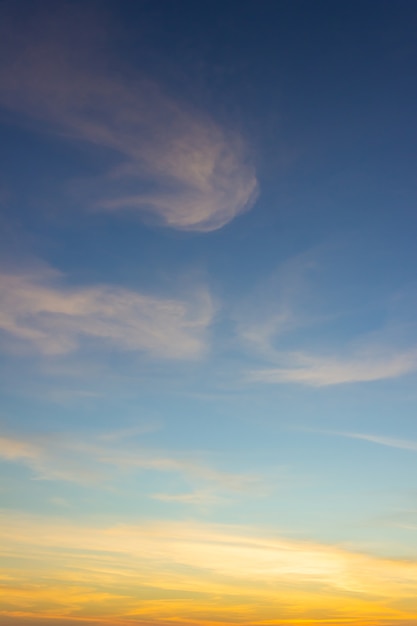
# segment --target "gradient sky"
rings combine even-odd
[[[417,232],[416,215],[417,5],[416,1],[252,0],[67,0],[0,0],[0,203],[1,211],[0,294],[0,480],[1,624],[8,626],[311,626],[315,625],[408,626],[417,624]]]

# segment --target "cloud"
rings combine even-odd
[[[103,478],[104,472],[95,466],[88,457],[80,458],[76,451],[71,449],[71,442],[65,442],[51,436],[27,438],[10,436],[0,436],[0,459],[20,463],[30,468],[37,479],[70,481],[85,485],[100,482]]]
[[[37,33],[26,33],[26,37],[4,37],[3,54],[4,62],[0,64],[0,103],[41,121],[60,134],[104,149],[117,163],[110,167],[104,178],[79,185],[77,193],[95,210],[115,212],[126,211],[152,215],[167,226],[178,229],[204,232],[218,229],[252,206],[257,194],[257,179],[243,140],[239,133],[224,129],[207,114],[200,112],[169,95],[157,84],[138,72],[132,75],[115,66],[114,60],[95,42],[87,44],[80,33],[80,25],[44,18]]]
[[[0,294],[2,302],[0,317],[0,328],[9,338],[13,338],[45,355],[55,355],[66,354],[76,350],[87,340],[123,351],[143,351],[154,357],[170,359],[194,359],[200,357],[206,349],[206,331],[212,320],[214,309],[210,295],[203,289],[195,293],[190,301],[159,297],[113,286],[103,285],[87,287],[65,287],[60,284],[59,276],[50,271],[35,274],[25,273],[18,274],[0,273]]]
[[[341,308],[337,303],[344,289],[343,282],[336,284],[332,276],[330,284],[326,284],[326,273],[336,265],[334,255],[322,258],[326,250],[314,249],[290,258],[281,264],[276,271],[262,281],[251,294],[247,302],[241,303],[235,316],[237,336],[242,348],[258,360],[246,376],[246,381],[274,384],[292,383],[315,387],[382,380],[396,378],[417,370],[417,353],[414,323],[408,319],[408,313],[394,316],[386,311],[387,296],[376,305],[381,309],[375,319],[376,303],[370,304],[366,302],[355,308],[346,300]],[[360,332],[366,322],[381,318],[385,321],[366,332]],[[332,298],[335,291],[339,298]],[[337,349],[331,342],[338,343]]]
[[[262,485],[259,477],[249,474],[239,474],[215,469],[193,454],[171,454],[158,450],[149,449],[131,442],[124,442],[118,445],[114,441],[106,444],[100,436],[87,440],[85,437],[78,439],[72,435],[49,435],[25,436],[6,435],[0,436],[0,460],[24,464],[31,469],[36,479],[47,480],[61,480],[87,485],[104,485],[125,475],[126,471],[133,473],[141,471],[176,474],[191,485],[197,485],[198,489],[182,494],[154,494],[154,498],[162,500],[199,504],[217,502],[218,498],[213,491],[240,494],[258,491]]]
[[[24,459],[30,463],[36,461],[39,457],[40,450],[38,446],[24,440],[5,437],[0,437],[0,455],[3,459],[12,461]]]
[[[273,272],[262,279],[245,299],[240,301],[234,312],[238,337],[243,346],[262,358],[274,361],[282,355],[276,344],[285,337],[300,329],[325,321],[329,316],[323,316],[311,311],[311,287],[309,283],[310,275],[317,265],[314,256],[310,251],[289,258],[284,262]]]
[[[56,615],[102,617],[104,623],[162,624],[166,621],[184,624],[229,624],[239,616],[239,623],[264,624],[276,622],[276,616],[287,624],[312,623],[382,623],[379,618],[416,618],[415,586],[417,582],[417,563],[412,560],[379,557],[313,541],[298,541],[246,526],[172,521],[114,525],[66,522],[58,518],[51,520],[35,516],[1,514],[0,519],[0,535],[3,554],[11,564],[15,558],[20,566],[8,587],[2,611],[23,609],[40,617],[52,606]],[[22,557],[26,567],[21,567]]]
[[[380,445],[406,450],[417,452],[417,441],[408,440],[395,438],[363,433],[337,432],[332,433],[333,434],[349,438],[357,439],[366,441]]]
[[[255,382],[272,383],[295,383],[318,387],[342,384],[374,381],[400,377],[417,369],[417,354],[415,350],[411,350],[389,354],[373,354],[365,353],[356,355],[352,358],[325,357],[298,353],[292,354],[287,357],[291,362],[290,367],[275,367],[256,370],[250,373],[250,379]]]
[[[157,493],[152,496],[152,498],[160,501],[177,503],[203,507],[211,505],[225,502],[225,499],[209,490],[201,490],[203,489],[185,493],[176,493],[172,494],[168,493]]]

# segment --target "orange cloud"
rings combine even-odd
[[[367,554],[351,552],[343,548],[261,534],[253,529],[234,526],[166,522],[98,527],[32,517],[4,515],[0,519],[0,532],[3,561],[7,556],[8,566],[3,568],[10,579],[3,582],[3,616],[13,616],[18,610],[29,618],[45,616],[53,618],[92,619],[104,624],[190,624],[194,625],[231,624],[356,624],[405,624],[417,618],[417,602],[415,595],[417,580],[417,562],[383,558]]]

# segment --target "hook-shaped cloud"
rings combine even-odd
[[[72,138],[101,147],[117,157],[118,163],[97,180],[88,183],[88,192],[77,190],[82,200],[90,209],[117,212],[124,210],[150,215],[170,228],[194,231],[212,231],[220,228],[252,206],[257,194],[257,181],[254,168],[247,156],[247,150],[240,134],[224,129],[209,116],[168,95],[156,82],[136,72],[128,76],[120,71],[109,70],[103,54],[99,59],[93,44],[85,47],[77,46],[77,31],[59,33],[64,27],[58,22],[58,26],[34,35],[30,34],[17,45],[15,41],[3,44],[5,62],[0,62],[0,103],[49,124],[50,128]]]

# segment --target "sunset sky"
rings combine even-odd
[[[0,0],[0,467],[0,624],[6,626],[413,626],[417,625],[417,124],[417,3],[413,0]]]

